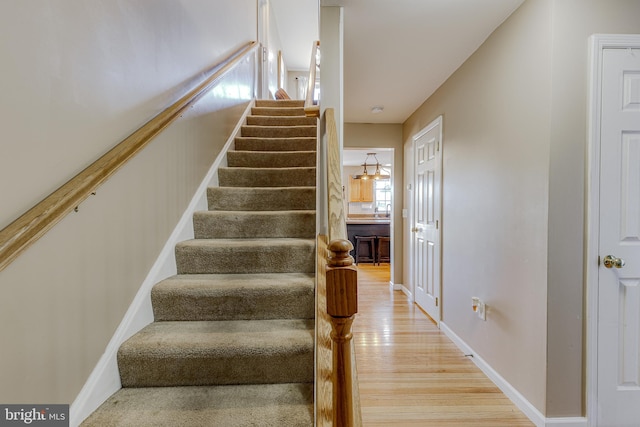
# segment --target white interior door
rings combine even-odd
[[[597,426],[640,426],[640,49],[605,49],[603,53],[600,170],[600,201],[599,248],[600,264],[598,275],[597,414]]]
[[[440,320],[440,257],[440,239],[441,155],[441,118],[439,118],[414,137],[414,199],[412,216],[413,222],[412,229],[412,246],[413,250],[412,271],[416,303],[438,324]]]

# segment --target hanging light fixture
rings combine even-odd
[[[381,179],[389,179],[390,177],[389,175],[385,175],[381,173],[381,167],[379,162],[376,156],[376,153],[368,153],[363,164],[363,170],[362,174],[355,176],[355,179],[364,179],[362,180],[372,179],[376,180]],[[375,172],[373,175],[369,175],[367,170],[367,166],[376,166]],[[367,164],[369,157],[373,157],[375,160],[375,164]]]

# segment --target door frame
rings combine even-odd
[[[600,215],[599,211],[600,185],[601,112],[602,68],[603,54],[605,49],[613,49],[640,48],[640,35],[621,35],[595,34],[589,38],[589,77],[587,145],[587,169],[586,174],[587,198],[586,202],[585,251],[584,265],[586,288],[586,399],[586,413],[589,425],[594,425],[597,420],[597,396],[598,366],[597,362],[598,346],[598,297],[599,283],[598,279],[599,267],[598,263],[599,251],[599,225]]]
[[[349,146],[345,146],[342,151],[356,151],[362,153],[363,157],[369,152],[375,152],[379,153],[382,151],[391,153],[391,170],[390,174],[391,196],[391,210],[389,220],[390,244],[389,248],[390,260],[390,279],[389,283],[392,289],[395,289],[394,280],[395,271],[398,267],[397,260],[395,254],[395,213],[396,199],[401,200],[395,188],[399,178],[402,183],[402,176],[398,177],[396,169],[397,167],[395,158],[397,148],[386,146],[371,147]],[[343,170],[343,193],[346,189],[345,184],[348,179],[348,174],[344,174],[344,169],[345,165],[341,163]],[[348,210],[348,194],[343,194],[344,201],[345,205],[344,209],[347,214]]]
[[[442,218],[443,208],[443,149],[444,145],[443,136],[443,116],[439,115],[427,125],[417,132],[411,138],[411,144],[410,148],[411,160],[410,192],[409,215],[409,221],[404,233],[410,240],[408,247],[409,251],[409,272],[411,293],[410,299],[415,305],[416,285],[416,280],[414,276],[417,252],[415,247],[414,236],[410,229],[414,226],[415,196],[414,192],[416,187],[414,162],[416,140],[439,125],[439,148],[438,152],[440,193],[440,199],[437,207],[439,220],[438,235],[439,241],[438,256],[439,272],[438,285],[439,291],[438,318],[434,320],[439,327],[442,320],[443,294],[443,249],[443,222]]]

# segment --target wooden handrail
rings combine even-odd
[[[145,146],[166,127],[179,117],[181,113],[202,97],[214,84],[259,45],[252,40],[221,63],[212,68],[215,72],[177,101],[149,121],[101,157],[10,224],[0,231],[0,272],[8,265],[23,251],[36,241],[90,195],[105,181]]]
[[[313,44],[309,71],[309,75],[307,83],[307,87],[305,103],[304,107],[305,111],[305,115],[308,117],[319,117],[319,106],[314,104],[314,100],[313,98],[315,89],[316,75],[316,71],[318,66],[317,59],[317,55],[319,50],[320,42],[316,40]]]
[[[323,114],[327,139],[326,191],[328,199],[327,210],[328,232],[330,236],[319,236],[318,291],[317,318],[318,330],[317,334],[318,346],[318,382],[316,396],[322,401],[318,402],[316,425],[330,425],[343,427],[362,426],[359,402],[359,393],[356,368],[354,357],[351,326],[357,311],[357,270],[349,253],[353,246],[347,238],[342,185],[342,168],[340,160],[340,150],[334,111],[329,107]],[[332,355],[330,367],[328,354]],[[327,384],[330,380],[330,391]]]
[[[327,181],[328,203],[328,225],[329,235],[331,240],[342,239],[347,240],[346,218],[344,207],[344,199],[342,179],[342,167],[340,159],[340,148],[334,109],[332,108],[327,108],[324,113],[326,126],[327,142]]]

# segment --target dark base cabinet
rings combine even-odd
[[[356,253],[356,241],[355,236],[379,236],[390,237],[390,226],[387,222],[386,224],[347,224],[347,230],[348,238],[351,242],[354,248],[350,253],[353,257],[357,264]],[[370,260],[375,259],[375,254],[371,252],[370,245],[361,243],[360,250],[360,258],[362,259],[366,258]],[[388,254],[389,249],[384,249],[385,254]],[[372,262],[371,260],[366,262]]]

